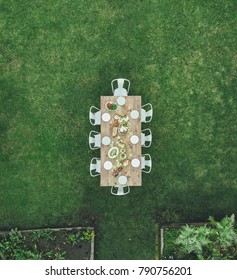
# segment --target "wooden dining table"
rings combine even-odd
[[[101,141],[106,136],[110,138],[110,144],[105,145],[101,142],[100,156],[101,160],[101,165],[100,186],[115,186],[124,185],[119,183],[119,177],[124,176],[128,179],[125,185],[132,186],[142,186],[141,157],[141,96],[125,96],[125,105],[118,105],[118,96],[101,96],[100,100],[101,116]],[[118,118],[118,116],[122,117],[119,120],[124,117],[128,120],[129,130],[125,133],[118,132],[114,137],[113,133],[115,118]],[[120,153],[114,158],[109,157],[109,150],[113,147],[117,147]],[[108,110],[106,102],[113,103],[117,106],[116,110]],[[131,143],[131,136],[134,135],[138,136],[138,143],[135,144]],[[133,159],[140,161],[140,165],[134,168],[131,163]],[[140,114],[137,118],[131,118],[131,112],[135,110]],[[112,167],[110,170],[105,169],[104,165],[107,160]],[[103,114],[105,113],[109,114],[110,120],[103,121]],[[122,160],[120,156],[121,151],[126,153],[126,158]],[[115,174],[115,171],[118,170],[118,166],[122,166],[122,170],[119,171],[119,174]],[[120,142],[124,143],[122,149],[121,147]]]

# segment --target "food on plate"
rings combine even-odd
[[[117,169],[113,171],[113,176],[116,177],[120,174],[119,173]]]
[[[126,153],[120,153],[120,156],[121,160],[125,159],[127,157]]]
[[[121,161],[117,160],[116,159],[116,163],[117,167],[123,166],[122,165]]]
[[[118,127],[113,127],[112,132],[112,136],[115,137],[117,135]]]
[[[123,162],[123,166],[125,167],[128,166],[129,162],[130,161],[126,160]]]
[[[119,151],[117,147],[113,147],[109,149],[111,150],[108,151],[108,155],[110,158],[114,158],[118,156]]]
[[[107,102],[105,105],[106,109],[112,111],[116,110],[117,108],[117,104],[113,102]]]
[[[121,166],[118,167],[113,170],[113,176],[116,177],[117,177],[122,170],[123,168],[122,164]]]
[[[121,166],[118,167],[118,172],[121,172],[123,168],[122,164]]]
[[[114,138],[117,134],[118,130],[118,119],[114,119],[114,121],[112,131],[112,135]]]
[[[130,121],[129,123],[128,118],[127,116],[123,116],[120,120],[118,132],[121,134],[125,134],[130,131]]]
[[[116,156],[117,152],[115,149],[112,149],[110,152],[110,156],[112,157]]]
[[[128,122],[129,118],[126,114],[124,117],[123,115],[123,120],[126,122]]]
[[[113,127],[114,125],[114,127],[118,127],[119,124],[118,119],[114,119]]]

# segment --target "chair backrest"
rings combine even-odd
[[[143,130],[142,129],[141,136],[141,143],[142,147],[150,147],[152,142],[152,133],[150,129],[148,128]]]
[[[128,194],[130,191],[130,190],[129,186],[112,186],[111,189],[111,194],[118,196],[120,196]]]
[[[95,126],[96,125],[100,125],[101,123],[101,114],[100,109],[94,106],[91,106],[89,112],[89,119],[91,124]]]
[[[111,84],[112,88],[112,92],[114,93],[114,96],[127,96],[130,88],[130,81],[126,79],[122,78],[120,78],[112,80]]]
[[[89,135],[89,145],[92,150],[99,149],[101,146],[101,134],[99,132],[95,131],[92,130]]]
[[[101,167],[101,162],[99,158],[95,158],[95,157],[91,159],[90,166],[90,175],[93,177],[98,176],[100,175]]]
[[[146,103],[148,104],[143,105],[141,111],[141,122],[142,122],[146,123],[151,121],[153,116],[153,108],[151,103]]]
[[[152,166],[152,162],[150,154],[143,154],[141,158],[141,166],[142,172],[149,173],[151,172]],[[149,168],[146,168],[147,167]]]

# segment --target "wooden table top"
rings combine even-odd
[[[101,102],[100,106],[101,110],[101,141],[104,136],[109,136],[111,140],[111,145],[104,145],[101,142],[101,167],[100,186],[116,186],[120,185],[118,181],[119,176],[123,175],[127,177],[128,181],[125,185],[132,186],[142,186],[141,165],[135,169],[131,164],[131,160],[135,158],[139,159],[141,163],[141,96],[125,96],[126,102],[123,106],[118,105],[117,102],[117,96],[101,96]],[[130,129],[126,134],[122,134],[118,132],[116,136],[113,137],[112,134],[114,123],[114,115],[118,115],[122,116],[126,115],[129,117]],[[125,152],[127,156],[124,160],[121,160],[119,154],[116,158],[112,159],[108,156],[108,152],[110,148],[114,146],[119,148],[120,152],[123,147],[121,147],[121,143],[118,142],[118,140],[125,144]],[[110,111],[106,109],[105,104],[108,102],[112,102],[116,103],[118,108],[114,111]],[[114,172],[118,167],[118,159],[121,166],[124,161],[129,164],[123,167],[118,176],[114,177]],[[104,167],[104,161],[111,161],[114,167],[110,170],[106,170]],[[132,135],[136,135],[139,137],[139,141],[137,144],[133,144],[130,142],[130,138]],[[133,110],[137,110],[139,113],[139,117],[136,119],[131,119],[130,112]],[[105,113],[109,113],[111,118],[108,122],[103,121],[102,116]]]

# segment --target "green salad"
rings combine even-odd
[[[106,104],[107,109],[112,110],[110,111],[115,110],[117,109],[117,105],[115,103],[109,102]]]
[[[118,154],[118,148],[116,147],[112,147],[109,151],[109,153],[108,154],[110,158],[115,158]]]
[[[117,154],[117,150],[115,149],[113,149],[110,153],[111,158],[112,157],[116,155]]]

